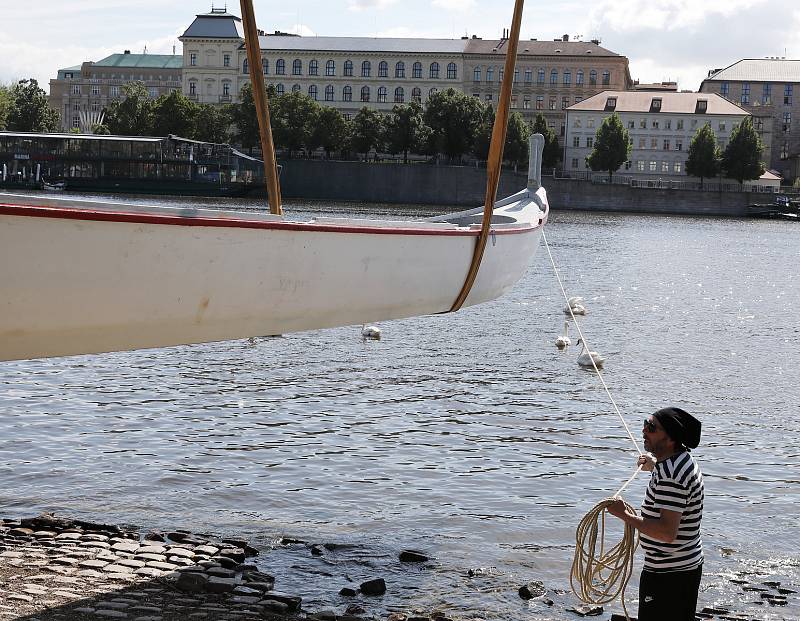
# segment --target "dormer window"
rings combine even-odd
[[[662,103],[662,99],[660,98],[653,98],[651,102],[651,107],[650,112],[660,112],[661,110]]]
[[[707,111],[707,103],[708,103],[706,99],[698,99],[696,104],[696,108],[695,113],[701,114],[705,114]]]
[[[617,103],[617,98],[615,97],[608,97],[606,101],[605,111],[614,111],[616,107]]]

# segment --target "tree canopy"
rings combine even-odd
[[[429,97],[424,116],[425,121],[432,130],[432,142],[435,149],[453,159],[459,158],[472,150],[477,131],[483,119],[484,105],[476,98],[465,94],[452,88],[442,91],[438,91]]]
[[[741,184],[745,180],[756,180],[764,173],[765,169],[762,159],[764,147],[759,136],[753,126],[751,117],[748,116],[733,129],[730,140],[721,158],[721,166],[727,178],[736,179]]]
[[[359,153],[363,153],[366,158],[370,150],[379,147],[381,143],[382,127],[382,118],[380,113],[365,106],[356,114],[351,123],[351,134],[350,139],[353,150]]]
[[[49,132],[56,131],[60,126],[60,115],[48,105],[46,92],[38,86],[38,82],[34,79],[18,81],[10,90],[6,124],[8,130],[26,132]]]
[[[686,171],[688,175],[699,177],[702,188],[704,178],[716,176],[720,171],[720,156],[719,149],[712,127],[708,122],[697,130],[689,146],[688,157],[686,164]]]
[[[0,84],[0,131],[6,128],[8,114],[11,106],[11,92],[10,88],[4,85]]]
[[[270,119],[273,138],[276,147],[287,150],[290,158],[295,151],[311,147],[312,136],[319,117],[320,107],[316,101],[307,95],[297,91],[293,91],[284,95],[270,99]]]
[[[195,126],[193,131],[193,135],[196,140],[215,143],[227,143],[230,141],[231,109],[230,105],[221,107],[210,104],[199,104],[194,118]]]
[[[596,133],[593,150],[586,160],[593,171],[607,171],[609,175],[609,182],[614,174],[624,163],[630,159],[631,149],[631,144],[628,132],[624,127],[618,115],[615,113],[604,119]]]
[[[423,153],[430,138],[431,130],[424,122],[422,105],[413,101],[407,104],[395,105],[391,113],[384,118],[384,135],[388,152],[394,154],[403,152],[404,163],[408,162],[408,152]]]
[[[112,102],[107,111],[105,122],[112,134],[118,135],[139,136],[152,135],[154,131],[154,101],[150,98],[144,82],[132,82],[121,87],[125,98]]]
[[[157,136],[166,136],[172,134],[183,137],[192,138],[195,132],[195,121],[198,111],[198,106],[190,100],[179,90],[175,90],[158,98],[153,104],[153,134]]]
[[[546,168],[557,167],[562,158],[562,153],[555,131],[549,127],[546,119],[543,114],[538,113],[533,124],[533,133],[538,133],[543,135],[545,142],[542,158],[542,166]]]
[[[509,117],[503,154],[503,159],[517,166],[526,164],[529,157],[529,146],[528,142],[531,131],[520,113],[516,111],[512,111]]]
[[[322,147],[329,158],[331,153],[330,152],[341,149],[345,146],[349,133],[349,126],[340,112],[334,108],[328,107],[322,107],[317,116],[317,120],[313,128],[311,138],[311,148]]]

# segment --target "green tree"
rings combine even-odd
[[[745,180],[756,180],[764,173],[765,169],[762,159],[764,147],[759,136],[753,126],[751,117],[748,116],[733,129],[730,140],[721,158],[721,167],[727,177],[739,181],[740,185]]]
[[[45,91],[38,86],[38,82],[34,79],[21,80],[12,87],[10,93],[10,105],[8,109],[6,125],[9,130],[27,132],[49,132],[56,131],[60,126],[60,116],[56,111],[49,107]]]
[[[484,113],[484,105],[476,98],[465,94],[452,88],[442,91],[438,91],[429,97],[425,111],[424,117],[426,124],[432,129],[432,144],[436,151],[443,153],[452,159],[460,158],[464,154],[472,150],[476,134]]]
[[[161,96],[153,104],[153,134],[157,136],[167,136],[171,134],[187,138],[191,137],[196,126],[196,117],[198,113],[198,105],[191,101],[180,90],[176,90]]]
[[[503,155],[504,160],[513,164],[515,168],[519,165],[523,165],[527,163],[529,155],[529,149],[528,140],[531,133],[530,129],[519,112],[513,111],[509,116]]]
[[[221,107],[210,104],[199,104],[197,110],[194,120],[194,128],[191,135],[194,139],[206,142],[219,143],[228,143],[231,138],[230,133],[232,110],[232,106],[225,106]]]
[[[542,167],[551,168],[557,167],[562,158],[562,152],[559,146],[557,137],[554,130],[550,128],[543,114],[538,113],[533,124],[533,133],[538,133],[543,135],[545,140],[545,144],[542,157]]]
[[[487,160],[491,143],[491,139],[495,117],[494,108],[490,105],[485,105],[481,120],[477,126],[472,148],[472,152],[479,160]]]
[[[258,123],[252,89],[252,85],[248,83],[242,87],[240,94],[240,103],[235,105],[231,109],[231,119],[235,127],[235,139],[243,148],[248,149],[251,154],[254,147],[260,144],[260,140]]]
[[[342,115],[337,109],[330,107],[322,107],[318,115],[316,124],[313,128],[310,140],[312,148],[322,147],[329,159],[332,151],[340,150],[346,143],[348,136],[348,126],[346,121]]]
[[[91,129],[91,133],[95,135],[110,135],[111,133],[109,127],[105,124],[94,124]]]
[[[154,101],[150,98],[147,90],[143,82],[133,82],[122,86],[124,98],[111,103],[107,111],[106,122],[112,134],[119,135],[137,136],[152,135],[154,127]]]
[[[359,153],[363,153],[365,161],[369,152],[373,147],[377,149],[381,146],[382,120],[381,114],[375,110],[370,109],[365,106],[356,114],[351,123],[351,145],[354,150]]]
[[[617,171],[624,163],[630,159],[631,145],[629,134],[622,124],[618,115],[615,113],[604,119],[596,134],[592,153],[585,159],[593,171],[609,171],[609,182],[611,182],[613,173]]]
[[[286,149],[291,159],[293,152],[306,148],[311,148],[313,134],[321,109],[319,104],[309,96],[298,91],[292,92],[270,99],[270,118],[273,137],[276,147]]]
[[[429,141],[431,130],[424,122],[422,106],[413,100],[412,102],[393,106],[391,113],[384,118],[384,136],[388,152],[394,154],[403,152],[404,163],[408,162],[408,152],[418,153],[422,152]]]
[[[700,178],[700,187],[703,187],[704,178],[716,176],[720,171],[720,154],[715,135],[708,121],[704,126],[697,130],[689,145],[688,158],[686,164],[686,171],[688,175]]]
[[[10,88],[4,85],[0,84],[0,132],[6,128],[8,114],[11,106],[11,92]]]

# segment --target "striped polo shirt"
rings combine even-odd
[[[657,463],[651,474],[651,478],[641,510],[641,515],[646,518],[659,518],[661,508],[681,513],[677,537],[673,543],[666,543],[640,535],[640,543],[645,553],[644,570],[658,572],[683,571],[695,568],[703,562],[703,556],[700,529],[703,508],[704,492],[703,478],[699,468],[688,451],[682,451],[661,462]]]

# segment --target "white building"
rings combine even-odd
[[[585,160],[592,151],[596,133],[604,119],[616,112],[627,129],[632,141],[631,159],[619,172],[638,178],[686,180],[685,166],[691,141],[698,129],[709,122],[719,145],[724,150],[734,127],[751,113],[714,93],[605,91],[567,108],[564,167],[566,171],[585,171],[589,169]]]

